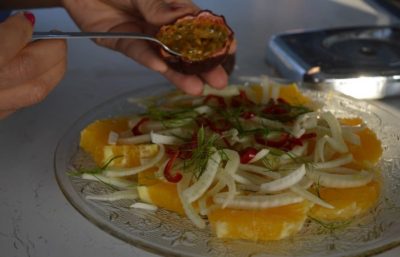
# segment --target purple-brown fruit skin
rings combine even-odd
[[[233,69],[235,61],[235,54],[228,54],[231,45],[234,39],[234,34],[231,28],[227,24],[224,16],[215,15],[211,11],[207,10],[203,10],[193,15],[186,15],[178,19],[174,22],[170,24],[162,26],[159,31],[162,31],[164,27],[174,24],[181,20],[186,19],[196,18],[202,15],[210,15],[211,19],[218,19],[220,23],[224,24],[227,29],[229,33],[225,44],[221,51],[216,53],[216,55],[200,61],[193,61],[184,57],[174,56],[164,50],[163,48],[159,47],[159,51],[160,55],[166,62],[171,68],[181,73],[188,74],[200,74],[209,71],[219,65],[222,64],[227,73],[230,74]]]
[[[235,66],[236,61],[236,57],[235,53],[231,53],[227,54],[225,59],[221,64],[224,69],[229,76],[233,71]]]

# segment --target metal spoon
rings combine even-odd
[[[63,39],[86,38],[118,38],[137,39],[146,40],[154,42],[158,44],[163,47],[166,51],[174,55],[179,56],[183,55],[171,49],[160,41],[152,36],[140,33],[131,32],[127,33],[123,32],[62,32],[54,31],[52,32],[34,32],[32,38],[33,39]]]

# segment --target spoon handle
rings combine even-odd
[[[35,39],[62,39],[85,38],[124,38],[141,39],[153,41],[158,41],[158,40],[148,35],[140,33],[136,33],[130,32],[131,33],[113,32],[61,32],[56,31],[52,32],[34,32],[32,38]]]
[[[65,32],[54,31],[50,32],[34,32],[31,38],[35,40],[38,39],[70,39],[91,38],[89,39],[96,38],[118,38],[137,39],[146,40],[154,42],[160,45],[167,51],[175,55],[180,56],[182,55],[172,50],[157,39],[151,36],[145,34],[133,32]]]

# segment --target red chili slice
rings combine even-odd
[[[178,183],[182,178],[182,174],[178,172],[177,172],[174,174],[172,174],[172,168],[180,152],[178,151],[176,151],[172,157],[171,157],[167,163],[167,164],[164,169],[164,171],[163,173],[168,182],[174,183]]]
[[[258,152],[258,150],[252,147],[248,147],[240,151],[240,162],[243,164],[249,163],[255,156]]]
[[[144,134],[140,131],[140,126],[144,124],[144,123],[149,121],[149,118],[145,117],[143,117],[132,129],[132,134],[136,136]]]

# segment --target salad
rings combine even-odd
[[[114,190],[110,194],[85,196],[91,200],[112,201],[132,199],[132,208],[140,208],[155,211],[160,207],[187,217],[199,230],[209,227],[217,237],[258,241],[277,240],[296,234],[308,219],[323,223],[342,221],[346,222],[366,213],[375,205],[380,195],[381,181],[376,166],[382,153],[381,143],[373,131],[359,117],[336,117],[333,113],[321,110],[321,104],[313,102],[299,91],[295,85],[278,85],[271,82],[251,85],[233,85],[222,91],[209,88],[205,89],[202,96],[190,96],[175,92],[156,98],[141,99],[139,103],[146,106],[146,112],[134,116],[114,118],[94,121],[81,131],[80,146],[93,159],[97,166],[92,169],[80,169],[71,173],[84,179],[100,181]]]

